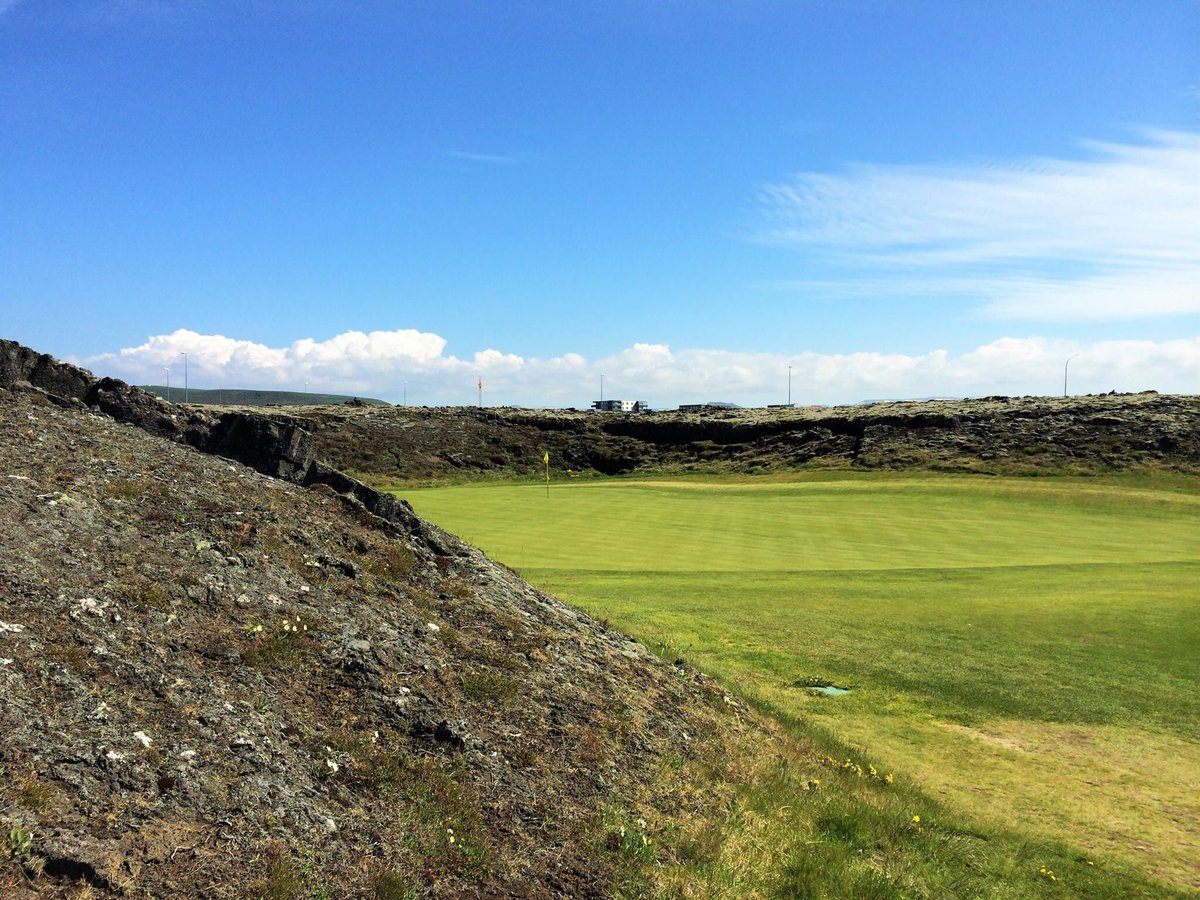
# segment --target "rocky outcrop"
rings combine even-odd
[[[667,665],[641,646],[534,587],[452,536],[417,520],[405,505],[318,461],[304,428],[284,418],[197,414],[6,343],[0,349],[0,767],[0,896],[253,897],[601,897],[632,876],[620,839],[628,828],[664,836],[669,822],[688,816],[680,784],[723,758],[727,735],[747,735],[766,754],[777,740],[741,704],[694,671]]]
[[[10,389],[14,387],[29,386],[60,397],[81,398],[97,381],[90,372],[75,366],[61,362],[46,354],[40,354],[13,341],[0,340],[0,389]]]
[[[710,411],[706,413],[602,414],[565,411],[391,408],[348,411],[329,407],[298,411],[312,431],[318,453],[339,467],[382,477],[419,479],[478,474],[539,474],[543,452],[550,451],[552,468],[610,475],[644,470],[697,468],[741,472],[789,470],[813,463],[861,468],[923,468],[1003,474],[1092,473],[1137,469],[1200,472],[1200,398],[1150,393],[1063,398],[1032,397],[874,404],[824,409]]]
[[[36,390],[58,404],[93,408],[121,423],[132,425],[158,436],[236,461],[266,475],[306,486],[323,485],[352,499],[364,509],[405,530],[433,539],[406,502],[375,490],[318,459],[311,433],[302,419],[236,411],[211,414],[167,402],[149,392],[112,378],[97,378],[87,371],[11,341],[0,339],[0,389],[9,391]]]

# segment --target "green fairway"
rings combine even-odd
[[[775,479],[609,480],[555,484],[550,493],[531,483],[401,491],[420,513],[478,545],[544,588],[736,685],[749,695],[865,751],[937,797],[983,821],[1069,839],[1085,850],[1114,854],[1181,884],[1200,885],[1200,808],[1193,785],[1200,762],[1200,508],[1194,481],[1164,478],[1018,479],[921,475],[837,475]],[[816,697],[804,684],[814,679],[853,689],[846,696]]]
[[[1095,482],[906,476],[889,478],[773,481],[691,479],[592,481],[554,485],[548,496],[535,484],[448,487],[403,493],[425,514],[513,566],[545,569],[626,572],[740,572],[930,568],[1077,563],[1182,561],[1200,558],[1200,539],[1185,524],[1200,521],[1200,498],[1180,491],[1159,491]]]

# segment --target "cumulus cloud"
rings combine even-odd
[[[809,251],[837,269],[876,272],[866,286],[881,294],[905,283],[909,292],[954,292],[975,300],[988,315],[1005,318],[1057,320],[1138,318],[1200,313],[1200,133],[1146,131],[1140,144],[1086,142],[1087,160],[1037,159],[976,165],[854,166],[839,174],[802,173],[783,183],[768,185],[760,192],[765,223],[757,239]],[[862,278],[848,276],[842,287],[849,291],[862,290]]]
[[[1200,336],[1167,341],[1109,341],[1086,344],[1036,337],[1004,337],[957,356],[937,347],[919,355],[862,352],[842,354],[803,353],[795,356],[638,343],[594,360],[572,352],[549,358],[528,357],[487,347],[464,359],[446,353],[446,340],[435,334],[406,329],[393,331],[347,332],[322,341],[306,338],[281,347],[186,330],[151,337],[141,345],[79,361],[98,372],[136,383],[162,383],[168,367],[175,385],[181,384],[185,352],[192,387],[236,387],[302,390],[357,394],[398,401],[405,392],[410,403],[431,405],[475,403],[478,381],[483,380],[486,405],[585,406],[598,395],[600,375],[605,377],[605,397],[645,400],[658,407],[708,400],[725,400],[749,406],[786,401],[788,366],[792,369],[792,400],[803,403],[837,403],[873,399],[1010,394],[1055,394],[1061,390],[1064,360],[1077,353],[1070,370],[1072,392],[1133,391],[1196,392],[1200,364]]]

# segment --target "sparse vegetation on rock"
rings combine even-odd
[[[560,477],[579,473],[608,475],[658,471],[775,472],[805,467],[907,468],[999,474],[1083,474],[1138,469],[1195,472],[1200,470],[1200,398],[1147,394],[1054,398],[1032,397],[870,404],[822,409],[710,410],[703,413],[605,414],[511,409],[311,408],[297,413],[312,431],[317,452],[340,467],[386,482],[539,475],[543,453],[549,449],[553,471]]]
[[[693,674],[685,679],[637,644],[544,594],[467,546],[304,455],[303,435],[252,417],[209,419],[44,360],[20,369],[9,345],[0,383],[0,678],[6,703],[0,709],[0,820],[9,843],[0,867],[0,894],[14,898],[87,885],[94,893],[133,896],[240,896],[605,895],[634,868],[622,852],[605,852],[606,809],[616,806],[647,822],[675,815],[678,801],[650,781],[659,759],[670,752],[695,761],[720,751],[727,730],[752,728],[745,716],[708,698],[719,690]],[[205,451],[212,443],[258,463],[270,475]],[[322,472],[318,490],[294,482]]]

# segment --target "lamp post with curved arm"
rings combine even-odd
[[[1064,382],[1063,395],[1065,399],[1068,395],[1067,390],[1069,362],[1081,354],[1077,353],[1067,358],[1064,365]]]

